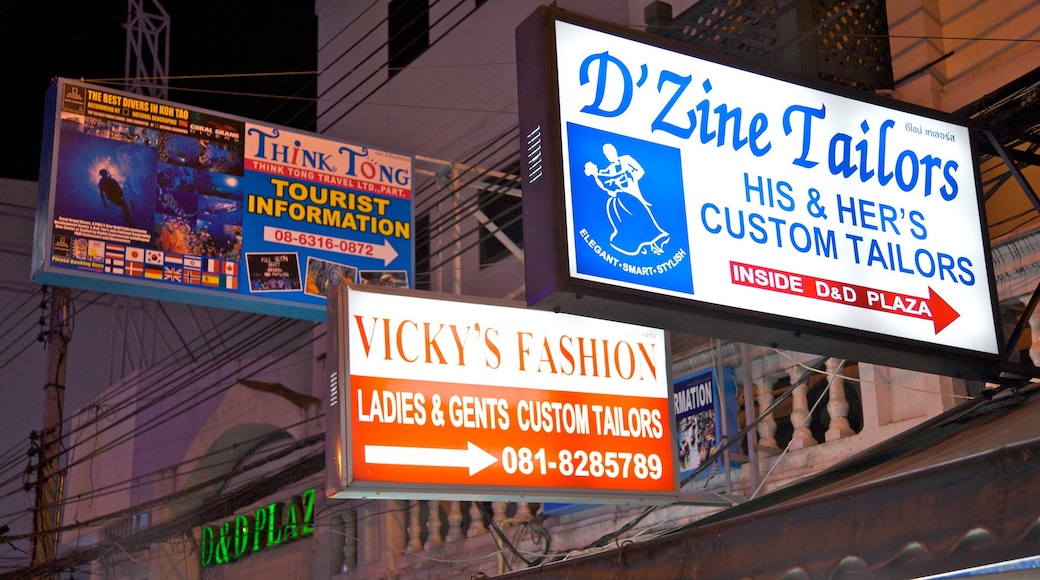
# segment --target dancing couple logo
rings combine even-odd
[[[691,268],[680,151],[675,148],[570,123],[567,128],[569,151],[571,194],[576,268],[578,274],[687,294],[693,294],[693,280]]]

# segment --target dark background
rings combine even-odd
[[[163,6],[170,15],[169,100],[267,122],[313,131],[317,37],[317,24],[313,2],[294,0],[165,0]],[[0,69],[3,73],[0,88],[0,179],[38,180],[44,95],[54,76],[79,79],[122,90],[126,59],[126,24],[128,5],[127,0],[95,0],[76,2],[28,0],[0,0]],[[158,12],[149,0],[144,6],[148,12]]]

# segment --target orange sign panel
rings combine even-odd
[[[413,497],[424,494],[438,497],[535,498],[562,500],[666,501],[675,497],[677,488],[669,398],[668,365],[663,331],[638,326],[519,308],[421,298],[413,291],[371,291],[352,286],[336,298],[336,336],[346,344],[335,349],[345,361],[334,383],[329,434],[345,436],[327,447],[341,454],[331,463],[330,489],[339,497]]]

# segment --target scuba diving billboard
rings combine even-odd
[[[48,93],[32,273],[34,282],[323,321],[329,292],[344,282],[409,288],[414,282],[412,157],[303,132],[65,79],[57,79]]]

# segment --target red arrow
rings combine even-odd
[[[954,309],[929,286],[929,301],[932,313],[935,334],[937,334],[961,315]]]
[[[936,335],[961,315],[953,308],[930,287],[927,298],[851,284],[817,277],[735,262],[731,262],[731,279],[734,284],[794,295],[921,319],[932,321]]]

